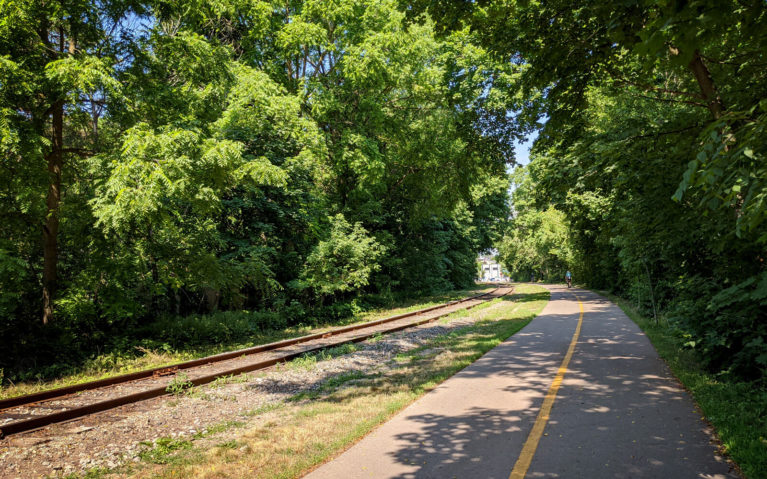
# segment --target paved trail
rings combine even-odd
[[[514,469],[514,478],[720,478],[735,477],[724,460],[716,456],[711,439],[688,394],[676,382],[643,333],[616,305],[590,292],[551,285],[551,300],[540,316],[508,340],[410,406],[341,455],[306,476],[310,478],[509,478]],[[554,400],[547,420],[538,417],[543,405]],[[570,347],[572,356],[566,369],[561,367]],[[537,429],[542,431],[538,443],[530,432]],[[555,397],[551,390],[564,374]],[[583,307],[582,323],[577,296]],[[572,341],[577,330],[577,343]]]

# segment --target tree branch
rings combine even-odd
[[[678,96],[685,96],[698,99],[704,99],[702,94],[669,89],[656,87],[651,85],[634,82],[624,79],[617,79],[618,84],[624,84],[634,86],[642,89],[646,91],[651,91],[673,95]]]
[[[643,138],[655,137],[656,138],[661,136],[675,134],[680,133],[694,129],[698,128],[702,125],[695,124],[684,128],[673,130],[642,135],[636,135],[620,140],[621,141],[632,141]]]
[[[634,94],[628,93],[631,95],[637,97],[650,99],[652,100],[665,102],[670,103],[676,103],[687,104],[705,108],[709,108],[709,105],[702,103],[689,100],[678,100],[662,98],[655,97],[647,95]]]
[[[78,148],[62,148],[61,151],[63,153],[70,153],[75,154],[81,157],[86,158],[95,155],[95,152],[86,149]]]

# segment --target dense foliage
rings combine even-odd
[[[410,25],[394,1],[333,0],[216,0],[211,2],[150,0],[14,0],[0,3],[0,332],[5,338],[0,364],[8,372],[88,356],[129,331],[150,331],[146,324],[206,312],[249,309],[263,311],[264,327],[343,315],[340,305],[360,294],[392,295],[400,291],[426,291],[465,286],[473,281],[475,253],[492,245],[508,209],[506,169],[516,131],[507,112],[518,108],[512,87],[519,68],[491,57],[466,28],[438,38],[427,15]]]
[[[338,318],[359,295],[386,296],[467,286],[474,278],[476,253],[495,243],[513,275],[558,278],[569,268],[578,282],[616,291],[670,324],[711,369],[758,379],[767,370],[767,161],[767,11],[761,1],[728,0],[596,2],[477,0],[331,0],[216,0],[212,2],[150,0],[37,0],[0,3],[0,332],[5,336],[0,367],[16,371],[101,349],[117,332],[153,330],[148,324],[219,311],[258,310],[265,326]],[[540,128],[530,167],[517,172],[510,228],[499,238],[508,216],[506,168],[514,139]]]
[[[520,120],[545,122],[526,173],[528,184],[516,190],[514,223],[501,248],[512,270],[559,268],[554,277],[561,278],[566,268],[573,270],[575,281],[619,292],[658,317],[665,316],[686,345],[697,350],[703,362],[714,371],[726,371],[748,378],[764,378],[767,367],[767,203],[767,10],[762,1],[736,0],[573,2],[555,0],[542,2],[502,1],[451,2],[446,0],[415,3],[436,15],[445,32],[469,23],[487,48],[524,66],[516,87],[532,100],[524,106]]]
[[[534,186],[525,167],[517,167],[514,174],[513,206],[514,210],[513,219],[506,233],[498,245],[499,259],[509,270],[512,278],[521,281],[541,279],[551,281],[561,281],[566,271],[576,262],[575,251],[573,247],[567,219],[564,213],[551,206],[541,209],[537,208],[532,196]]]

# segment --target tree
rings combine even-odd
[[[341,214],[328,219],[331,224],[328,238],[321,240],[314,248],[307,258],[306,265],[302,275],[302,279],[306,286],[314,290],[317,295],[322,298],[338,293],[350,292],[361,289],[368,285],[371,275],[380,268],[379,259],[385,251],[375,239],[370,237],[365,229],[358,223],[350,225]]]
[[[136,7],[130,2],[109,3],[89,2],[13,2],[4,2],[2,7],[0,29],[0,74],[2,78],[2,144],[5,168],[21,175],[41,193],[46,188],[44,207],[40,206],[38,199],[23,192],[21,201],[13,201],[8,214],[21,209],[27,221],[42,224],[42,322],[47,323],[54,315],[54,299],[58,284],[59,238],[64,181],[73,174],[78,159],[90,156],[99,148],[98,123],[108,95],[119,95],[119,85],[113,77],[119,49],[132,39],[124,24],[125,18]],[[8,184],[15,189],[21,185]],[[43,163],[46,170],[38,170]]]
[[[410,26],[394,0],[287,1],[255,0],[76,2],[5,2],[0,8],[0,167],[0,216],[5,222],[0,247],[0,332],[15,338],[9,354],[0,355],[0,367],[18,370],[30,344],[41,345],[30,360],[40,364],[82,359],[99,350],[131,342],[124,337],[162,317],[242,308],[264,310],[289,322],[338,310],[361,295],[389,296],[467,286],[473,281],[475,255],[498,238],[508,211],[506,166],[513,161],[512,142],[520,133],[508,112],[520,109],[520,98],[509,89],[520,74],[518,66],[494,59],[467,28],[439,38],[432,20]],[[55,323],[37,327],[40,284],[45,292],[44,320],[56,315]],[[45,225],[46,248],[39,243],[39,225]]]
[[[767,116],[765,63],[767,14],[761,2],[720,1],[599,3],[535,2],[483,0],[474,2],[408,1],[413,21],[424,11],[431,12],[443,34],[469,27],[486,49],[521,66],[512,90],[532,100],[522,104],[516,119],[523,126],[545,119],[529,170],[533,186],[530,196],[536,215],[553,208],[566,214],[581,275],[591,285],[617,290],[632,297],[642,308],[651,307],[670,316],[712,369],[727,369],[752,378],[766,369],[765,332],[760,322],[766,305],[759,286],[767,275],[764,265],[765,230],[765,123]],[[522,223],[510,233],[521,235],[517,245],[533,242],[534,236]]]
[[[537,209],[532,198],[534,184],[525,168],[519,166],[514,173],[516,187],[513,194],[514,216],[510,221],[505,236],[497,243],[501,263],[510,271],[512,276],[527,278],[533,273],[540,278],[555,280],[561,280],[566,270],[575,270],[575,275],[579,274],[570,232],[570,225],[563,213],[550,206],[544,210]]]

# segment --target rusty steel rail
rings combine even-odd
[[[491,295],[499,291],[500,287],[489,292],[378,320],[335,329],[327,332],[308,335],[176,364],[76,385],[8,399],[0,401],[0,411],[13,407],[61,398],[82,391],[96,389],[155,376],[257,353],[274,350],[284,347],[366,328],[425,313]],[[0,427],[0,439],[15,434],[70,420],[125,405],[169,394],[166,385],[51,414],[8,423]],[[261,369],[296,358],[303,355],[344,344],[360,342],[382,333],[390,333],[431,322],[455,312],[451,311],[443,314],[329,344],[326,344],[209,375],[188,380],[194,386],[206,384],[222,376],[234,375]],[[483,303],[479,303],[463,309],[468,310]],[[509,294],[511,290],[498,297]]]

